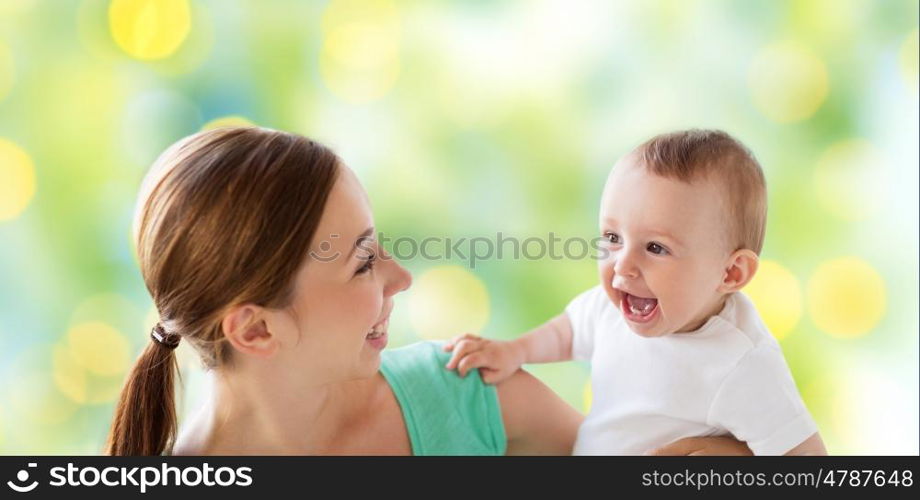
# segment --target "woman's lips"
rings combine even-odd
[[[366,336],[366,342],[376,349],[381,350],[387,345],[387,331],[389,320],[389,314],[387,317],[382,321],[373,326],[370,332]]]

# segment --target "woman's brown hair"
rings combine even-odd
[[[160,324],[167,334],[176,335],[193,345],[207,368],[231,363],[232,357],[219,323],[229,307],[247,302],[278,309],[290,303],[295,273],[304,261],[339,169],[337,156],[322,145],[298,135],[259,128],[225,128],[198,133],[174,144],[156,161],[141,187],[135,219],[135,240],[143,279],[160,315]],[[174,390],[177,367],[174,350],[167,345],[150,340],[131,372],[120,395],[106,445],[108,455],[158,455],[171,450],[177,430]]]

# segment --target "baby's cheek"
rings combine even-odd
[[[612,259],[603,259],[598,261],[598,273],[600,282],[606,286],[610,286],[614,276],[614,265]]]
[[[615,295],[613,290],[612,283],[615,274],[613,268],[612,262],[608,261],[601,261],[599,265],[598,274],[600,282],[608,297],[616,306]]]
[[[597,271],[599,278],[600,276],[601,283],[606,283],[609,285],[613,278],[614,273],[613,270],[614,261],[610,256],[605,259],[598,259],[597,264]]]

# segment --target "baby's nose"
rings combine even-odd
[[[638,268],[633,264],[631,259],[621,259],[623,258],[617,260],[614,266],[614,271],[615,275],[623,276],[625,278],[634,279],[639,276]]]

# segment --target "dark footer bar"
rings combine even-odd
[[[793,490],[836,493],[851,490],[909,496],[916,496],[920,457],[516,457],[132,457],[8,456],[0,458],[0,498],[121,498],[130,497],[153,498],[211,498],[241,495],[273,494],[306,498],[318,495],[362,493],[437,496],[437,490],[452,496],[489,497],[500,490],[511,490],[519,494],[536,493],[542,496],[558,491],[564,498],[601,491],[617,494],[667,492],[686,494],[762,489],[782,493]]]

